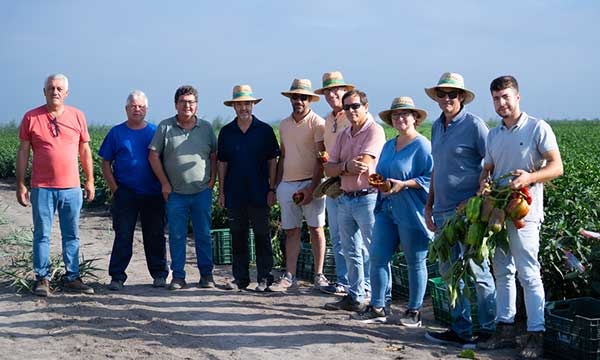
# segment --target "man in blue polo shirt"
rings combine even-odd
[[[448,218],[452,217],[460,204],[475,194],[479,188],[479,179],[485,155],[486,139],[489,130],[483,120],[464,109],[476,97],[473,92],[465,88],[463,76],[456,73],[444,73],[436,86],[425,89],[426,94],[437,103],[443,113],[432,125],[431,141],[434,170],[431,176],[429,196],[425,208],[425,219],[429,230],[439,232]],[[486,341],[495,330],[495,285],[488,265],[485,261],[482,267],[473,266],[472,271],[475,278],[478,306],[478,317],[481,327],[481,334],[475,341]],[[427,332],[426,337],[434,342],[464,345],[473,343],[470,301],[461,291],[461,295],[452,310],[452,328],[443,332]],[[462,252],[459,242],[452,247],[452,261],[456,260]],[[449,270],[450,263],[446,262],[439,265],[442,274]]]
[[[257,273],[257,286],[255,290],[259,292],[268,291],[273,279],[271,272],[273,264],[273,255],[269,227],[270,207],[276,203],[275,188],[277,160],[280,150],[272,127],[261,121],[252,114],[253,106],[263,99],[254,98],[250,85],[238,85],[233,88],[233,99],[223,102],[227,106],[232,106],[237,114],[236,118],[221,129],[218,139],[218,146],[219,206],[227,208],[232,239],[233,271],[234,281],[226,284],[226,289],[231,290],[245,289],[250,284],[249,267],[249,225],[253,228],[256,253]]]
[[[126,105],[127,121],[112,128],[103,141],[99,153],[102,158],[102,173],[113,195],[111,211],[115,236],[109,266],[109,274],[112,279],[108,288],[116,291],[122,289],[127,278],[125,271],[131,259],[134,230],[139,214],[141,221],[144,247],[147,265],[155,287],[165,287],[168,271],[165,245],[164,226],[164,216],[165,212],[164,201],[161,194],[161,187],[148,162],[148,146],[154,135],[156,126],[145,121],[148,102],[146,95],[141,91],[135,90],[128,95]]]

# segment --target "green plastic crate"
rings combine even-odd
[[[312,282],[315,274],[314,269],[314,259],[312,251],[312,247],[310,243],[302,242],[297,262],[297,266],[296,277],[299,279]],[[331,282],[335,282],[337,278],[335,271],[335,258],[332,250],[330,247],[326,247],[324,263],[323,268],[323,272],[326,278]]]
[[[213,263],[217,265],[227,265],[232,264],[233,260],[232,249],[232,239],[230,229],[215,229],[211,230],[211,234],[213,243]],[[255,263],[255,253],[254,236],[251,228],[249,233],[250,243],[250,261]]]
[[[588,297],[572,299],[547,303],[545,310],[545,318],[546,330],[544,336],[544,356],[549,358],[564,359],[600,360],[600,299],[596,299]]]
[[[434,313],[434,318],[441,323],[448,326],[452,325],[452,321],[450,309],[450,304],[448,296],[448,292],[444,280],[440,277],[429,279],[429,290],[432,298],[432,302]],[[478,308],[476,298],[476,291],[473,284],[468,284],[471,291],[471,312],[473,327],[473,333],[479,333],[480,327],[478,319]]]
[[[407,299],[409,295],[408,273],[408,269],[403,252],[399,252],[393,255],[391,268],[392,272],[392,297],[395,299],[400,298]],[[434,278],[439,276],[439,267],[437,262],[431,263],[427,262],[428,279]],[[430,293],[429,287],[427,287],[425,295],[429,295]]]

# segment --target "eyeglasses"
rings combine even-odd
[[[307,101],[309,97],[305,94],[293,94],[289,97],[293,100],[298,100],[298,99],[302,101]]]
[[[441,99],[443,99],[447,96],[452,100],[457,98],[460,93],[460,91],[459,90],[455,90],[448,92],[443,91],[438,89],[437,91],[436,89],[436,96]]]
[[[49,120],[49,124],[51,135],[54,137],[58,137],[58,136],[60,132],[58,125],[57,119],[55,118],[53,118]]]
[[[343,106],[343,110],[348,111],[351,109],[356,110],[357,110],[363,105],[360,103],[354,103],[350,104],[344,104]]]
[[[192,100],[179,100],[178,103],[184,105],[188,105],[193,106],[198,101]]]

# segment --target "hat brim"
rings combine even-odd
[[[297,90],[293,90],[289,91],[281,92],[282,95],[289,98],[294,94],[307,95],[311,97],[311,102],[318,102],[320,99],[319,95],[316,94],[306,90],[298,89]]]
[[[238,102],[253,102],[253,104],[256,104],[263,100],[261,99],[263,98],[255,98],[248,96],[244,96],[231,100],[224,101],[224,105],[227,106],[233,106],[233,103]]]
[[[468,89],[449,85],[439,85],[429,88],[425,88],[425,91],[428,96],[433,100],[437,102],[439,99],[436,95],[435,93],[437,88],[453,89],[462,90],[465,94],[465,99],[463,103],[465,104],[465,105],[470,103],[474,100],[475,96],[475,93]]]
[[[324,90],[329,89],[327,88],[341,87],[345,88],[348,91],[355,89],[355,86],[351,84],[331,84],[331,85],[320,88],[315,90],[314,92],[317,94],[322,95],[324,94]]]
[[[416,108],[399,108],[397,109],[393,109],[385,110],[379,113],[379,116],[381,120],[392,127],[393,127],[393,124],[391,118],[391,114],[393,110],[409,110],[417,113],[418,115],[415,120],[415,129],[419,126],[424,122],[428,115],[428,113],[424,110]]]
[[[313,198],[321,198],[326,195],[330,197],[335,198],[341,194],[341,180],[339,176],[331,177],[321,183],[317,186],[313,192]]]

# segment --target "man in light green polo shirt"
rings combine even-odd
[[[197,105],[197,90],[191,86],[181,86],[175,93],[175,107],[178,114],[160,123],[150,144],[149,160],[155,174],[161,183],[163,195],[166,201],[166,209],[169,226],[169,245],[171,257],[172,280],[169,286],[170,291],[187,287],[185,279],[186,241],[188,220],[191,216],[194,235],[197,264],[201,276],[199,286],[203,288],[214,288],[212,253],[212,242],[210,233],[211,221],[212,189],[215,184],[217,139],[210,123],[196,117]]]

